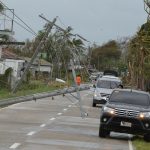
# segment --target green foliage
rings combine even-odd
[[[37,93],[45,92],[49,92],[56,89],[60,88],[60,86],[56,86],[56,84],[52,84],[48,86],[40,81],[33,81],[29,84],[24,84],[21,89],[17,91],[18,92],[14,94],[10,93],[11,92],[7,89],[0,89],[0,99],[10,98],[19,96],[23,96]]]
[[[2,35],[1,33],[0,38],[4,41],[9,41],[9,35]]]
[[[148,150],[150,146],[150,143],[148,142],[146,142],[142,139],[144,138],[139,137],[137,138],[134,140],[133,139],[133,144],[136,149],[137,150]]]
[[[11,88],[11,84],[10,86],[11,82],[11,78],[12,68],[9,68],[6,70],[4,75],[0,75],[0,88],[4,88],[9,89]]]
[[[146,22],[146,23],[142,25],[140,29],[137,33],[136,36],[132,38],[129,44],[128,55],[128,62],[130,63],[129,67],[130,75],[132,82],[138,82],[136,83],[139,89],[140,87],[143,91],[145,88],[144,82],[150,78],[150,71],[149,73],[150,67],[150,60],[149,62],[150,54],[150,22]]]
[[[120,58],[121,54],[121,52],[117,42],[113,40],[111,41],[110,41],[107,43],[99,47],[96,47],[94,50],[93,48],[92,55],[91,61],[93,65],[94,63],[99,70],[104,70],[108,68],[112,68],[113,66],[113,68],[117,67],[117,64]]]
[[[45,54],[45,56],[47,56],[42,58],[44,59],[52,64],[53,70],[52,68],[52,73],[50,76],[50,78],[54,78],[58,77],[63,78],[68,78],[65,76],[68,76],[68,64],[70,63],[70,59],[74,57],[76,57],[76,58],[73,59],[80,59],[75,56],[81,56],[86,53],[83,51],[85,50],[84,45],[82,40],[77,38],[77,36],[72,36],[71,32],[73,28],[69,27],[64,31],[61,31],[61,30],[57,28],[50,33],[49,34],[46,40],[46,41],[42,47],[40,47],[40,52],[41,54]],[[14,50],[18,54],[22,56],[26,56],[29,57],[33,56],[34,53],[45,34],[46,33],[46,29],[48,24],[46,24],[43,30],[39,31],[37,36],[36,37],[33,41],[27,40],[25,45],[21,50],[20,48],[20,53],[18,48]]]
[[[1,13],[4,9],[4,6],[0,3],[0,11]]]
[[[146,80],[149,80],[150,78],[150,63],[145,63],[144,66],[144,76]]]

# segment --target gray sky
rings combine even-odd
[[[143,0],[1,0],[10,8],[15,9],[15,14],[19,16],[22,19],[29,25],[37,32],[43,28],[45,21],[38,17],[39,14],[44,14],[49,20],[53,20],[54,17],[59,16],[60,19],[57,20],[57,24],[64,28],[70,25],[73,29],[73,32],[81,35],[93,43],[95,41],[98,45],[113,39],[117,39],[121,37],[131,36],[135,34],[138,29],[142,24],[146,22],[147,16],[146,12],[144,11],[144,7]],[[14,29],[16,34],[15,33],[16,40],[24,40],[28,38],[32,39],[34,37],[29,33],[23,29],[16,25],[15,25]]]

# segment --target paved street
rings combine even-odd
[[[71,95],[61,96],[56,96],[53,101],[52,98],[47,98],[36,101],[27,102],[13,105],[6,108],[0,110],[0,150],[7,150],[11,149],[24,150],[81,150],[129,150],[129,139],[128,135],[126,135],[111,133],[110,138],[102,139],[98,137],[99,126],[100,108],[92,108],[92,90],[81,92],[83,103],[84,108],[89,115],[84,119],[81,118],[79,108],[77,102]]]

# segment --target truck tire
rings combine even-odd
[[[93,105],[91,106],[96,107],[96,103],[93,102]]]
[[[144,137],[144,139],[146,142],[150,142],[150,134],[145,134]]]
[[[110,134],[110,131],[106,130],[104,127],[104,125],[100,125],[99,130],[99,137],[104,138]]]

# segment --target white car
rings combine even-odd
[[[104,72],[95,72],[91,74],[89,78],[91,81],[95,80],[100,77],[102,77],[103,73]]]
[[[111,76],[103,76],[103,77],[98,79],[95,86],[95,89],[93,97],[93,107],[96,107],[96,104],[104,104],[108,101],[107,100],[112,92],[114,90],[112,89],[119,88],[123,88],[121,80],[117,77]]]

